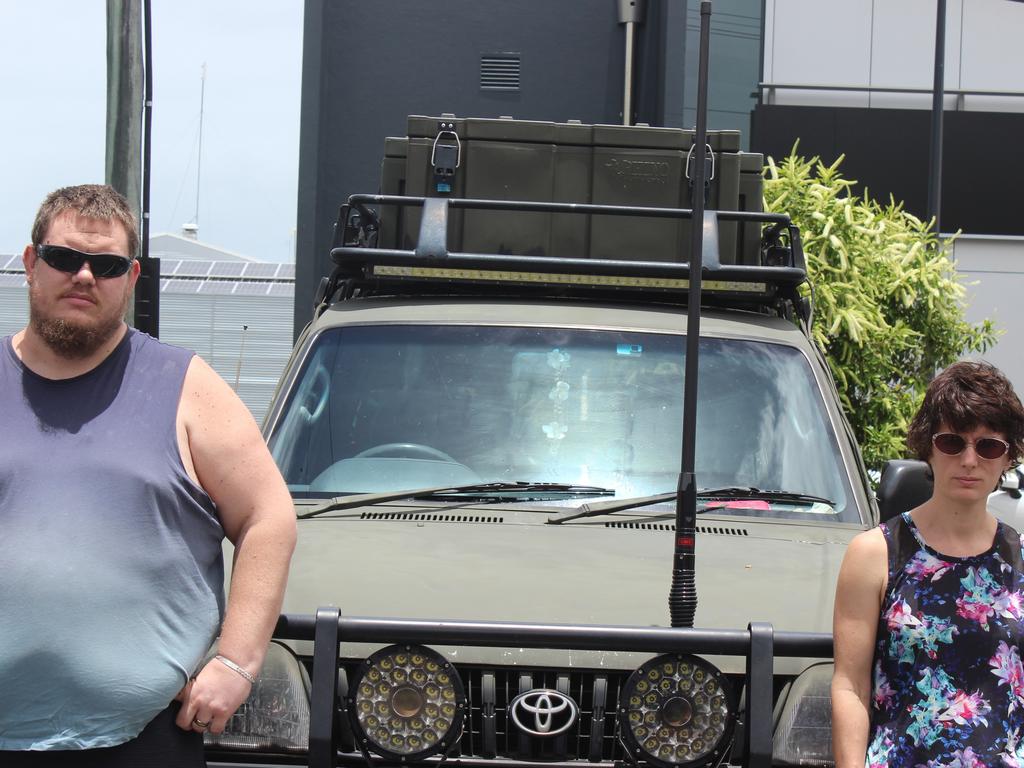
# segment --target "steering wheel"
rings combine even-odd
[[[318,420],[322,414],[330,393],[330,377],[326,369],[322,365],[314,369],[312,376],[308,379],[304,391],[300,394],[301,402],[298,411],[302,419],[307,423],[312,423]]]
[[[365,458],[390,455],[395,457],[426,458],[436,459],[456,464],[461,464],[456,459],[439,449],[423,444],[407,442],[395,442],[377,445],[357,453],[353,458]]]

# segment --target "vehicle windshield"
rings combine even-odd
[[[329,329],[317,337],[267,441],[294,496],[309,498],[499,481],[557,482],[605,487],[622,499],[674,491],[680,470],[685,335],[567,328],[379,325]],[[858,521],[838,444],[807,359],[796,349],[777,343],[705,337],[700,344],[696,458],[698,488],[747,487],[817,496],[835,502],[831,505],[731,501],[716,513]]]

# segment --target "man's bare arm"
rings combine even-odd
[[[179,409],[179,442],[186,467],[216,504],[226,535],[236,548],[226,612],[219,644],[219,653],[255,677],[260,670],[272,632],[280,612],[290,559],[296,541],[295,517],[290,494],[249,411],[221,377],[197,356],[188,368]],[[194,718],[210,723],[209,730],[219,734],[228,719],[249,694],[250,685],[245,676],[215,659],[204,668],[183,696],[183,705],[177,721],[182,728],[190,728]]]

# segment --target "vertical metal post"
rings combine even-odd
[[[313,666],[310,701],[309,768],[334,768],[337,757],[337,738],[334,725],[337,696],[340,610],[335,607],[320,607],[316,612],[314,633]]]
[[[199,213],[201,174],[201,163],[204,111],[205,91],[206,69],[206,63],[204,62],[201,69],[201,90],[199,120],[198,149],[197,156],[197,168],[196,191],[195,210],[193,222],[198,228],[199,220]]]
[[[633,89],[636,24],[642,23],[646,8],[646,0],[618,0],[618,22],[625,25],[625,53],[622,124],[627,126],[632,124],[633,99]]]
[[[233,389],[237,393],[240,380],[240,375],[243,359],[247,328],[248,328],[247,324],[243,324],[241,338],[239,354],[237,362],[235,379]]]
[[[760,105],[765,103],[764,98],[764,91],[759,85],[765,81],[765,72],[764,67],[766,40],[766,32],[767,26],[766,22],[767,0],[761,0],[760,36],[758,74],[757,103]]]
[[[741,745],[746,758],[744,765],[750,768],[770,768],[773,748],[772,719],[774,641],[772,624],[763,622],[753,622],[747,626],[750,634],[750,651],[747,658],[746,681],[745,744]]]
[[[107,0],[107,90],[105,174],[107,183],[127,198],[135,215],[139,215],[140,193],[140,169],[142,129],[140,104],[142,100],[141,4],[139,0]]]
[[[139,108],[142,86],[141,67],[140,0],[106,0],[107,37],[107,79],[105,181],[125,197],[138,220],[140,211],[141,112]],[[138,308],[128,305],[128,322],[134,323]]]
[[[135,297],[136,311],[136,327],[154,337],[159,339],[160,313],[160,286],[161,274],[160,259],[150,257],[149,250],[150,225],[151,151],[153,93],[152,36],[151,0],[143,0],[144,73],[143,148],[142,183],[140,278],[136,285]]]
[[[153,103],[151,6],[150,0],[144,0],[143,5],[144,69],[143,149],[142,186],[141,228],[141,255],[144,260],[149,258],[151,162],[152,107]]]
[[[943,132],[944,75],[946,12],[946,0],[937,0],[937,10],[935,44],[935,55],[931,133],[928,203],[927,213],[929,218],[934,218],[935,233],[940,233]]]
[[[625,37],[624,96],[622,125],[627,126],[632,125],[632,95],[635,22],[631,21],[625,23]]]
[[[669,604],[672,627],[693,626],[697,603],[695,576],[696,495],[695,460],[696,416],[700,319],[704,207],[704,186],[707,173],[705,167],[706,153],[708,73],[711,6],[710,0],[702,0],[700,8],[701,19],[696,126],[693,151],[693,182],[688,307],[682,436],[682,464],[677,489],[676,536]]]

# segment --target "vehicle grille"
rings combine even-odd
[[[629,673],[599,670],[581,671],[456,666],[466,692],[468,709],[462,736],[449,756],[468,758],[503,758],[517,760],[563,761],[576,759],[591,762],[605,762],[623,759],[623,750],[616,738],[616,721],[619,692]],[[541,739],[521,733],[509,717],[509,705],[518,694],[537,689],[551,689],[570,696],[579,707],[579,716],[575,724],[565,733]],[[345,663],[350,680],[358,665]]]
[[[624,673],[584,671],[511,669],[501,668],[492,670],[460,668],[466,687],[469,715],[460,745],[463,755],[490,757],[565,759],[579,759],[594,762],[622,759],[622,750],[614,736],[619,692],[628,675]],[[551,745],[530,744],[536,739],[520,734],[508,715],[508,705],[518,694],[533,689],[553,689],[569,695],[578,705],[580,714],[576,724],[564,734],[550,738]],[[488,689],[493,685],[493,701],[485,692],[485,684]],[[539,748],[544,751],[543,755],[536,754]]]

